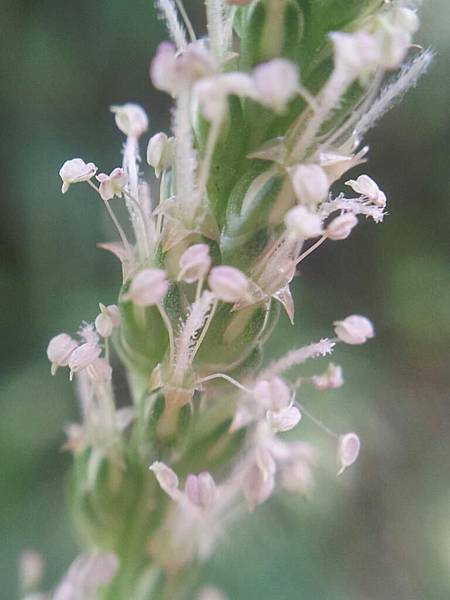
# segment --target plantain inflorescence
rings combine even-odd
[[[294,428],[301,435],[303,419],[313,419],[335,442],[338,474],[356,462],[361,441],[354,432],[334,433],[306,409],[308,389],[336,389],[344,383],[341,367],[331,363],[313,376],[299,374],[296,368],[311,359],[329,356],[338,344],[360,345],[375,335],[370,320],[357,314],[335,321],[332,335],[287,352],[271,363],[263,362],[263,346],[276,325],[281,310],[294,322],[294,303],[290,286],[299,264],[323,244],[346,239],[362,219],[383,220],[387,196],[366,173],[351,179],[347,172],[366,163],[368,152],[363,136],[427,68],[433,55],[411,43],[419,24],[416,10],[403,0],[206,0],[207,35],[198,37],[180,0],[157,0],[157,7],[168,28],[170,40],[160,44],[149,70],[154,87],[166,93],[172,112],[172,133],[158,133],[149,139],[145,157],[152,173],[151,184],[144,178],[141,149],[149,124],[145,109],[133,103],[111,107],[118,128],[124,136],[122,164],[105,173],[79,157],[66,161],[60,171],[63,194],[74,184],[87,183],[105,207],[117,232],[118,240],[100,245],[119,258],[122,275],[115,304],[101,304],[93,323],[83,323],[75,338],[63,332],[50,341],[47,352],[53,374],[66,367],[76,384],[81,407],[81,423],[68,425],[66,445],[75,457],[69,495],[76,523],[87,547],[50,597],[56,600],[98,599],[222,599],[221,592],[209,587],[198,590],[197,567],[211,556],[228,526],[246,510],[253,510],[281,488],[295,494],[310,494],[319,450],[308,442],[283,435]],[[115,373],[127,375],[129,398],[116,394]],[[121,224],[113,204],[125,204],[130,219]],[[348,193],[333,194],[334,183],[343,180]]]

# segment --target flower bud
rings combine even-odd
[[[336,241],[346,239],[350,234],[353,228],[357,225],[358,221],[357,217],[352,213],[345,213],[333,219],[330,223],[326,229],[326,233],[329,239]]]
[[[63,182],[61,193],[66,193],[71,184],[90,180],[94,176],[97,171],[97,168],[93,162],[86,163],[80,158],[74,158],[64,163],[59,172],[59,174]]]
[[[142,270],[135,276],[131,284],[128,295],[132,302],[138,306],[144,307],[154,305],[160,303],[164,298],[168,290],[169,284],[165,271],[155,268]]]
[[[292,169],[291,176],[293,188],[299,202],[315,206],[327,196],[329,188],[329,183],[328,178],[324,170],[318,165],[312,164],[306,165],[302,164]]]
[[[72,379],[74,373],[78,372],[86,368],[94,362],[101,354],[101,349],[97,344],[91,343],[84,343],[76,348],[69,357],[68,365],[70,369],[70,379]]]
[[[249,283],[245,275],[239,270],[230,266],[219,266],[212,269],[208,280],[210,288],[217,298],[223,302],[234,303],[247,298]]]
[[[297,425],[301,419],[301,414],[298,408],[294,406],[291,406],[277,411],[268,410],[266,414],[266,419],[270,426],[274,432],[284,432],[289,431]]]
[[[360,442],[359,438],[355,433],[351,432],[341,436],[339,438],[337,454],[337,459],[339,467],[338,475],[342,474],[343,472],[357,460],[360,450]]]
[[[217,496],[217,490],[215,482],[212,476],[207,472],[203,472],[196,476],[192,474],[188,475],[185,486],[185,492],[188,498],[194,505],[206,510],[212,506]]]
[[[165,133],[161,132],[154,135],[149,141],[147,149],[147,163],[155,169],[156,176],[159,177],[161,172],[172,166],[173,162],[174,149],[173,146],[173,138],[169,138]]]
[[[382,190],[378,186],[375,181],[368,176],[364,174],[359,176],[356,180],[349,180],[345,182],[345,185],[349,186],[357,193],[367,198],[376,205],[382,208],[386,207],[386,196]]]
[[[363,344],[369,339],[374,337],[374,329],[372,323],[365,317],[357,315],[352,315],[341,321],[337,321],[334,323],[335,327],[335,332],[338,338],[345,343],[353,345]]]
[[[73,351],[78,347],[78,343],[67,334],[61,333],[50,340],[47,349],[47,356],[50,362],[52,363],[51,370],[52,375],[54,375],[59,367],[67,366],[70,357]]]
[[[206,277],[211,265],[211,258],[209,254],[209,246],[206,244],[196,244],[187,248],[180,258],[179,265],[181,270],[178,278],[188,283],[192,283]]]
[[[292,396],[290,389],[284,381],[279,377],[275,376],[269,380],[258,380],[253,391],[255,397],[260,404],[266,408],[276,411],[286,408],[291,404]]]
[[[95,177],[100,182],[99,191],[101,197],[105,202],[111,199],[115,196],[121,198],[123,194],[124,188],[128,180],[128,177],[123,168],[116,168],[108,175],[102,172]]]
[[[180,497],[179,486],[179,482],[178,478],[176,474],[173,470],[163,463],[156,460],[149,468],[155,475],[160,486],[166,494],[167,493],[173,500],[177,501]]]
[[[284,220],[289,237],[293,239],[307,239],[319,236],[323,234],[322,223],[320,217],[307,209],[307,208],[301,205],[288,210]]]
[[[343,385],[344,381],[341,367],[330,363],[327,369],[323,374],[312,377],[312,382],[314,386],[317,390],[336,389],[341,387]]]
[[[297,66],[289,60],[282,58],[277,58],[265,63],[258,65],[253,72],[253,78],[256,90],[259,96],[259,101],[265,106],[277,112],[283,112],[286,108],[288,102],[296,95],[299,85]]]
[[[139,138],[148,128],[148,119],[144,110],[138,105],[134,103],[128,103],[120,106],[112,106],[111,110],[115,115],[115,121],[118,128],[128,137]]]
[[[116,305],[112,305],[106,306],[100,303],[100,308],[101,312],[97,317],[95,321],[95,327],[99,335],[105,338],[110,337],[112,333],[115,328],[119,327],[121,319],[120,313],[118,308]]]

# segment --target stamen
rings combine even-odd
[[[103,200],[107,210],[113,222],[126,249],[130,258],[133,254],[132,249],[122,228],[110,206],[108,200]],[[91,181],[86,182],[100,195],[98,187]]]
[[[205,383],[212,380],[219,379],[223,379],[227,381],[237,388],[249,394],[252,394],[252,390],[241,384],[236,380],[230,376],[226,374],[222,373],[218,373],[202,378],[197,381],[198,384]]]

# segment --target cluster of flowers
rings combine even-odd
[[[311,384],[317,391],[338,388],[344,383],[341,367],[331,364],[320,374],[291,381],[284,373],[309,359],[329,355],[337,342],[360,345],[375,335],[370,320],[354,314],[334,323],[335,336],[294,350],[262,369],[238,371],[250,353],[216,369],[198,358],[217,319],[229,318],[235,340],[244,333],[253,310],[263,307],[264,318],[249,347],[261,345],[270,328],[272,303],[281,303],[292,322],[295,308],[289,287],[299,264],[326,241],[346,240],[362,216],[383,221],[387,196],[366,173],[344,182],[354,197],[332,196],[330,189],[347,171],[365,162],[368,148],[359,149],[362,136],[407,88],[413,86],[430,61],[430,52],[422,52],[378,94],[385,72],[401,67],[419,23],[415,12],[398,2],[377,7],[363,15],[351,31],[330,33],[329,40],[334,68],[315,95],[303,84],[297,63],[278,55],[244,71],[235,69],[232,28],[238,7],[258,4],[243,0],[207,0],[209,40],[197,40],[182,5],[178,3],[185,27],[180,24],[175,4],[170,0],[158,0],[173,39],[160,45],[149,72],[154,86],[174,98],[173,138],[159,132],[148,140],[146,158],[160,182],[158,203],[153,202],[149,186],[142,177],[139,141],[150,125],[143,108],[133,103],[112,107],[117,127],[126,136],[122,166],[101,174],[95,164],[76,158],[66,161],[60,171],[63,194],[74,184],[86,181],[101,197],[121,240],[101,245],[121,259],[124,282],[117,305],[101,306],[94,323],[81,325],[78,341],[63,332],[50,341],[47,352],[53,374],[63,366],[77,379],[84,423],[67,427],[68,447],[77,454],[93,447],[86,488],[95,489],[100,463],[105,458],[125,470],[124,450],[128,439],[126,430],[134,423],[142,429],[155,411],[157,392],[164,395],[165,407],[155,434],[167,439],[176,436],[179,410],[197,405],[206,413],[211,402],[223,396],[232,411],[228,434],[246,430],[245,440],[229,465],[220,469],[221,483],[216,483],[213,472],[178,473],[185,480],[182,488],[174,466],[184,449],[180,442],[177,451],[161,453],[153,447],[141,455],[172,504],[145,547],[156,563],[170,571],[194,560],[209,557],[228,522],[248,506],[251,510],[268,499],[278,484],[287,491],[309,493],[318,452],[307,442],[281,440],[280,434],[294,429],[305,416],[336,439],[339,474],[356,461],[361,445],[356,433],[335,434],[296,400],[297,390]],[[236,214],[226,213],[225,224],[211,206],[213,167],[224,131],[231,128],[231,99],[257,106],[280,118],[300,99],[304,108],[281,136],[277,136],[252,149],[244,160],[267,166],[238,190],[242,197]],[[133,379],[134,330],[145,336],[150,309],[163,326],[168,348],[146,379],[144,409],[140,398],[134,398],[133,406],[117,409],[110,357],[110,338],[126,349],[126,368]],[[239,243],[257,230],[261,201],[274,179],[282,181],[280,190],[262,225],[267,237],[261,252],[244,268],[223,259],[227,244]],[[343,120],[332,122],[350,88],[355,84],[365,91],[357,107]],[[110,206],[113,198],[124,198],[133,231],[133,241]],[[206,132],[202,150],[194,135],[193,113]],[[246,225],[245,234],[230,234],[227,228],[232,220]],[[174,313],[172,296],[182,288],[184,300]],[[133,328],[125,327],[124,320],[133,318]],[[154,346],[165,340],[154,337]]]

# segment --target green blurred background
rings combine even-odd
[[[294,329],[283,320],[269,347],[270,355],[329,333],[332,320],[353,312],[370,315],[377,327],[377,338],[365,347],[339,349],[335,359],[344,367],[347,383],[342,390],[303,398],[333,429],[358,431],[364,444],[360,462],[340,480],[333,477],[333,446],[305,422],[298,433],[320,445],[324,459],[311,501],[280,495],[232,531],[207,570],[207,580],[222,586],[232,600],[449,600],[450,591],[450,275],[448,150],[450,142],[450,3],[446,0],[425,1],[419,42],[438,51],[435,64],[422,81],[367,139],[372,151],[368,171],[389,194],[389,215],[383,225],[364,223],[348,241],[329,245],[308,261],[296,283],[297,321]],[[152,133],[169,126],[169,99],[153,90],[147,77],[150,58],[166,34],[149,0],[3,0],[1,7],[0,99],[1,129],[0,278],[0,599],[16,599],[16,562],[23,548],[33,547],[48,559],[47,585],[53,584],[78,550],[64,502],[64,480],[71,458],[61,451],[63,424],[78,417],[75,395],[63,372],[51,379],[44,351],[49,337],[62,330],[73,332],[82,319],[94,319],[98,301],[112,303],[121,277],[117,261],[94,245],[114,238],[101,205],[86,188],[76,186],[65,196],[60,195],[59,167],[67,157],[80,156],[108,170],[119,164],[121,139],[107,107],[130,100],[141,103],[149,112]],[[202,1],[185,2],[202,28]]]

